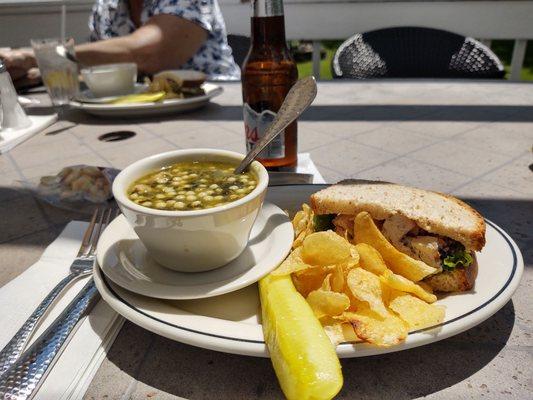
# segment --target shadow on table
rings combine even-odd
[[[511,300],[500,311],[483,323],[461,334],[440,342],[403,352],[371,357],[367,359],[351,359],[343,361],[343,371],[345,377],[344,394],[353,393],[364,394],[359,398],[383,398],[406,399],[422,397],[443,390],[468,378],[489,364],[498,354],[506,344],[513,328],[515,317],[514,307]],[[388,396],[382,396],[383,391]]]
[[[18,246],[34,246],[43,247],[47,246],[64,227],[69,222],[73,220],[90,220],[91,213],[83,213],[73,210],[66,210],[58,208],[39,200],[33,195],[32,191],[20,186],[0,186],[0,243],[12,241],[16,240]],[[49,231],[52,235],[42,235],[42,231]]]
[[[533,106],[525,105],[428,105],[424,104],[404,105],[385,104],[351,105],[333,104],[329,105],[312,105],[301,117],[301,121],[422,121],[435,122],[442,121],[479,122],[533,122]],[[182,119],[187,120],[218,121],[243,121],[242,105],[231,105],[223,106],[216,103],[209,103],[203,108],[187,113],[138,118],[128,117],[128,122],[162,122]],[[62,119],[77,123],[93,125],[103,124],[108,125],[115,124],[124,125],[124,118],[99,118],[77,111],[70,111],[65,113]]]
[[[485,198],[461,197],[461,199],[468,203],[482,214],[486,218],[495,223],[505,231],[517,244],[523,256],[525,266],[533,267],[533,237],[531,236],[533,208],[533,200],[520,199],[520,200],[497,198]],[[493,196],[499,196],[496,192]]]
[[[423,104],[407,105],[391,105],[387,104],[367,105],[333,105],[313,105],[302,115],[301,120],[306,121],[407,121],[415,120],[432,122],[443,121],[478,122],[495,122],[499,121],[514,122],[533,122],[533,106],[521,105],[427,105]],[[242,120],[242,109],[241,105],[222,106],[212,102],[204,108],[191,113],[165,118],[169,120],[180,118],[210,120]]]
[[[161,391],[189,399],[218,398],[282,398],[280,390],[269,360],[214,352],[178,343],[152,334],[127,322],[108,355],[108,359],[120,369],[140,382],[134,395],[138,398]],[[443,341],[410,350],[378,356],[342,360],[345,383],[339,398],[378,399],[413,399],[443,390],[468,378],[483,368],[495,358],[505,345],[511,333],[515,318],[513,303],[509,302],[491,318],[468,331]],[[143,349],[144,357],[138,353],[134,358],[129,352],[134,349]]]
[[[57,113],[57,109],[52,106],[36,105],[31,105],[24,108],[27,115],[37,116],[41,116],[50,115],[56,113]]]

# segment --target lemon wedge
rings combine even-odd
[[[331,399],[342,389],[343,381],[340,363],[333,345],[305,299],[297,292],[292,282],[290,275],[280,276],[269,275],[259,281],[259,287],[262,310],[262,323],[265,340],[269,350],[272,363],[282,389],[288,400],[322,400]]]
[[[122,96],[109,102],[111,104],[123,104],[140,103],[144,103],[155,102],[160,100],[164,98],[166,92],[160,91],[161,92],[149,93],[144,93]]]

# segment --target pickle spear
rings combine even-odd
[[[142,93],[122,96],[109,102],[111,104],[124,104],[141,103],[145,103],[156,102],[163,99],[166,93],[163,91],[152,93]]]
[[[269,350],[273,366],[284,394],[290,400],[324,400],[333,398],[342,388],[343,380],[340,363],[334,347],[306,301],[295,289],[290,275],[282,276],[268,275],[259,282],[259,287],[262,310],[262,323],[264,336]]]

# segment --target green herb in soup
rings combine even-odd
[[[235,166],[229,163],[215,162],[181,162],[163,168],[158,171],[149,174],[135,181],[128,191],[128,198],[138,204],[146,207],[163,210],[196,210],[210,208],[228,203],[239,199],[250,193],[257,185],[256,177],[250,173],[234,174]]]

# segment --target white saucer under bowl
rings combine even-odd
[[[94,95],[89,89],[84,89],[86,90],[81,90],[79,94],[75,98],[75,100],[81,103],[105,104],[110,102],[121,97],[120,95],[112,96],[99,97]],[[134,87],[134,92],[131,94],[138,94],[143,92],[147,90],[148,85],[144,84],[136,83]]]
[[[97,247],[97,264],[111,281],[128,290],[149,297],[174,300],[195,299],[216,296],[234,291],[254,283],[277,267],[289,253],[293,238],[292,224],[286,214],[279,207],[265,202],[252,229],[248,245],[242,254],[232,262],[220,268],[210,271],[198,273],[182,273],[165,268],[153,260],[131,227],[122,215],[116,218],[103,232]]]

